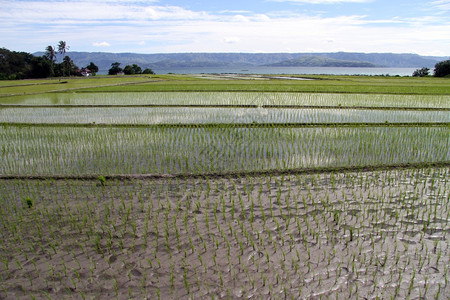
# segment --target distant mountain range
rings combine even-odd
[[[355,61],[335,59],[327,57],[317,56],[303,56],[295,59],[285,60],[277,63],[269,64],[266,66],[283,67],[369,67],[367,68],[373,67],[377,67],[377,65],[373,63],[364,61]]]
[[[433,68],[437,62],[450,58],[444,57],[422,56],[415,54],[371,53],[353,53],[347,52],[325,53],[179,53],[157,54],[119,53],[96,52],[66,52],[78,67],[86,66],[92,61],[99,67],[100,71],[105,71],[109,69],[112,63],[117,62],[121,63],[122,68],[127,65],[136,64],[144,68],[148,67],[154,70],[159,70],[179,68],[222,67],[242,67],[261,66],[296,67],[300,66],[311,67],[365,67],[420,68],[424,67]],[[39,56],[45,54],[42,52],[33,53]]]

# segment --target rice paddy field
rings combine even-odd
[[[449,299],[450,217],[449,188],[450,162],[450,84],[449,79],[340,76],[314,76],[308,81],[276,79],[266,75],[254,77],[165,75],[136,77],[77,79],[0,82],[0,299],[361,299]]]

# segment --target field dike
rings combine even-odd
[[[323,167],[269,170],[249,171],[217,172],[188,173],[176,174],[122,174],[104,175],[98,174],[76,175],[8,175],[0,174],[0,180],[98,180],[99,176],[109,180],[123,180],[146,179],[194,179],[201,178],[206,179],[211,178],[232,178],[268,176],[303,175],[342,172],[363,172],[396,170],[422,168],[431,168],[450,167],[450,161],[444,162],[431,162],[409,163],[403,163],[387,165],[379,165],[332,167]]]
[[[170,107],[179,108],[256,108],[303,109],[339,109],[346,110],[344,109],[367,110],[388,110],[411,111],[450,111],[450,108],[426,107],[408,107],[380,106],[376,107],[370,106],[335,106],[313,105],[284,105],[280,104],[266,105],[251,104],[245,105],[232,104],[228,105],[218,104],[217,105],[211,104],[109,104],[49,104],[45,105],[23,104],[0,104],[0,109],[3,108],[109,108],[116,108],[151,107],[153,108],[158,107],[165,108],[163,107],[172,108]]]
[[[371,122],[359,123],[355,122],[345,123],[236,123],[232,124],[228,123],[185,123],[163,124],[159,123],[155,124],[120,124],[74,123],[35,123],[15,122],[1,123],[0,121],[0,127],[8,128],[9,127],[47,127],[56,128],[60,127],[73,128],[224,128],[228,129],[237,128],[337,128],[341,127],[345,128],[352,127],[431,127],[450,127],[450,122],[387,122],[379,123]]]

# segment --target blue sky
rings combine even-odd
[[[47,45],[55,45],[61,40],[66,41],[72,51],[158,53],[189,52],[244,52],[257,53],[280,52],[387,52],[445,56],[450,55],[450,0],[260,0],[155,0],[145,1],[123,0],[0,0],[0,18],[3,22],[0,28],[1,46],[11,50],[28,52],[43,51]]]

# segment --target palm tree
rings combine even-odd
[[[70,48],[66,43],[66,42],[61,40],[60,42],[59,40],[58,47],[58,52],[61,54],[63,54],[63,60],[64,58],[67,50],[71,49]],[[64,73],[65,69],[63,66],[63,75],[64,77]]]
[[[46,51],[45,56],[53,62],[55,59],[56,54],[55,49],[53,46],[50,45],[46,47]]]
[[[65,56],[62,63],[63,71],[64,74],[64,70],[68,70],[68,76],[70,76],[75,70],[76,66],[75,66],[73,61],[71,60],[69,56]]]
[[[54,67],[53,66],[56,55],[55,48],[52,46],[50,45],[46,47],[46,49],[45,56],[50,60],[51,64],[51,72],[53,75],[54,69]]]
[[[59,53],[64,55],[65,57],[66,50],[67,52],[70,48],[71,47],[67,45],[65,41],[59,41],[58,46],[58,51]]]

